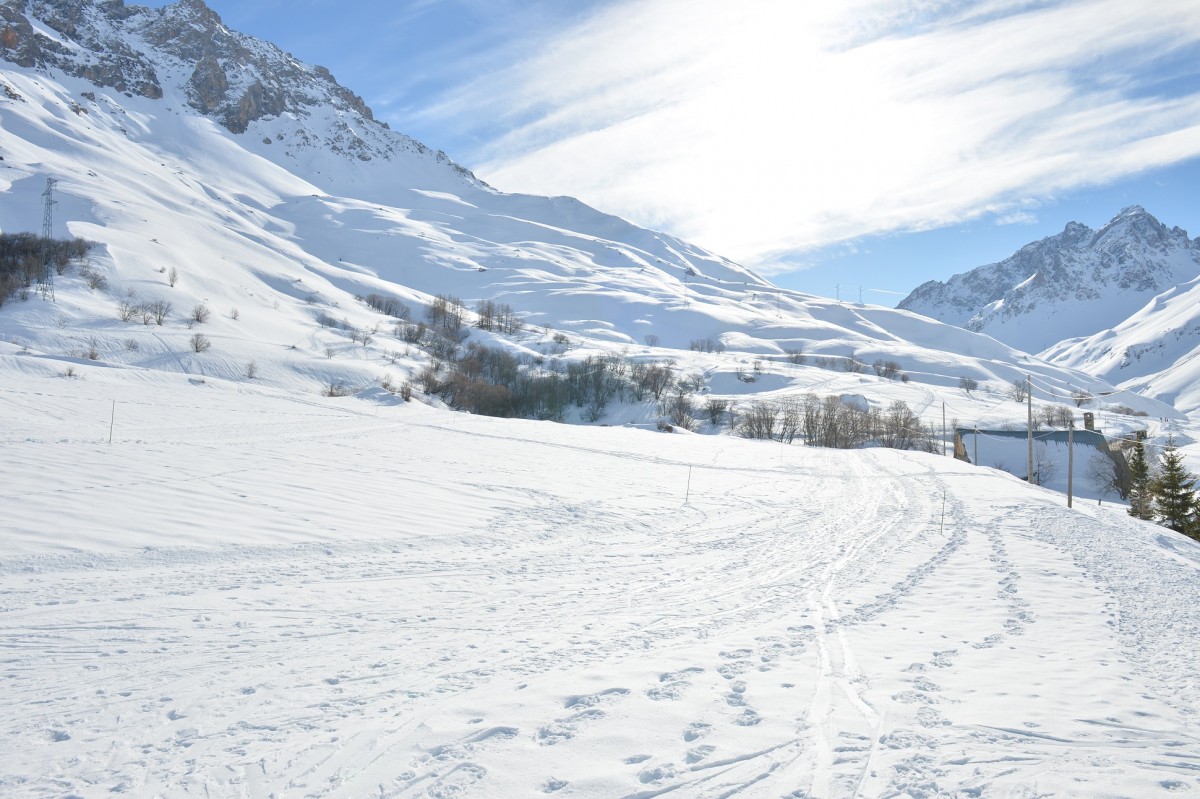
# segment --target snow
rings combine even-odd
[[[998,471],[938,456],[878,449],[848,452],[742,440],[709,423],[695,435],[657,433],[654,403],[614,403],[591,425],[491,419],[450,412],[419,392],[409,404],[379,387],[412,379],[432,361],[358,298],[375,291],[408,305],[416,321],[437,293],[510,304],[530,326],[512,337],[471,329],[469,338],[540,362],[602,355],[671,364],[678,375],[698,375],[697,397],[773,402],[817,392],[879,409],[901,399],[931,426],[1024,424],[1026,407],[1007,396],[1010,384],[1032,374],[1037,408],[1090,390],[1110,436],[1147,426],[1154,442],[1173,432],[1192,449],[1200,434],[1166,389],[1152,397],[909,312],[825,300],[779,289],[723,258],[564,198],[512,196],[486,186],[406,137],[316,107],[309,116],[259,120],[240,138],[186,109],[186,67],[160,57],[163,100],[130,97],[56,74],[5,67],[2,80],[24,99],[0,102],[0,207],[7,231],[40,230],[44,178],[57,178],[56,230],[98,242],[88,259],[106,285],[90,286],[76,267],[55,278],[55,300],[15,299],[0,311],[0,795],[15,797],[517,797],[900,797],[1165,796],[1200,789],[1199,697],[1191,656],[1200,635],[1200,546],[1110,503],[1076,502]],[[351,130],[366,131],[377,158],[367,163],[323,146]],[[120,302],[171,302],[164,325],[119,319]],[[875,360],[897,361],[904,380],[874,375]],[[186,342],[199,332],[214,346],[198,354]],[[711,338],[724,352],[687,349]],[[321,396],[340,384],[353,396]]]
[[[441,411],[376,393],[330,400],[209,379],[78,365],[81,378],[62,377],[62,362],[17,354],[0,356],[0,451],[5,473],[0,568],[4,757],[0,786],[5,796],[513,796],[551,793],[562,796],[1166,796],[1198,788],[1200,690],[1190,660],[1200,628],[1200,546],[1107,505],[1065,508],[1061,495],[941,456],[880,450],[845,452],[714,437],[490,419]]]

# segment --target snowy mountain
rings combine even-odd
[[[985,333],[1018,349],[1037,353],[1065,339],[1088,336],[1121,324],[1159,294],[1200,276],[1200,240],[1191,240],[1182,228],[1168,229],[1138,205],[1126,208],[1098,231],[1072,221],[1061,233],[1027,245],[1002,262],[979,267],[943,282],[930,281],[918,287],[897,306],[971,330]]]
[[[1056,363],[1086,371],[1131,391],[1169,403],[1182,412],[1194,415],[1200,408],[1200,277],[1163,291],[1131,316],[1113,327],[1085,337],[1064,340],[1046,350],[1042,356]]]
[[[835,391],[865,395],[877,408],[902,398],[923,413],[951,398],[961,419],[975,418],[987,407],[987,395],[1032,372],[1061,397],[1078,387],[1098,394],[1112,388],[1104,381],[1037,361],[996,342],[904,311],[844,304],[780,289],[736,264],[666,234],[649,231],[570,199],[506,194],[486,185],[444,156],[373,121],[368,108],[320,68],[306,65],[272,46],[229,30],[198,0],[154,10],[114,3],[63,1],[8,4],[0,137],[0,212],[8,230],[39,230],[47,178],[55,179],[54,231],[95,241],[88,268],[99,280],[68,271],[57,279],[55,302],[13,302],[0,309],[0,335],[48,357],[96,356],[110,366],[163,369],[244,381],[250,363],[257,381],[312,394],[336,384],[356,388],[413,378],[432,363],[427,353],[411,346],[394,318],[368,306],[360,298],[379,294],[419,321],[438,295],[461,298],[468,310],[483,302],[502,303],[520,318],[527,332],[516,339],[473,330],[472,340],[530,359],[557,357],[567,362],[605,353],[648,361],[674,360],[679,370],[703,374],[703,391],[732,397]],[[149,302],[172,306],[162,325],[121,310]],[[603,422],[653,421],[655,409],[614,409]],[[964,377],[982,386],[980,402],[958,390]],[[200,329],[212,346],[200,353],[188,345]],[[1160,418],[1174,412],[1152,402],[1145,409]],[[890,378],[876,376],[869,367],[888,362]],[[210,312],[201,329],[193,318],[200,305]]]
[[[1128,515],[1078,452],[1072,510],[1063,499],[1065,462],[1049,490],[1014,479],[1024,467],[985,430],[1024,424],[1026,408],[1009,390],[1029,375],[1037,412],[1059,410],[1082,390],[1110,438],[1137,428],[1194,442],[1196,424],[1168,404],[910,311],[847,304],[782,290],[727,259],[567,199],[510,195],[484,184],[443,155],[375,122],[361,100],[322,70],[227,28],[198,0],[153,10],[106,0],[0,4],[0,216],[6,233],[40,231],[48,209],[54,235],[94,241],[87,255],[0,303],[0,730],[0,795],[7,797],[514,797],[850,797],[1175,796],[1198,789],[1200,697],[1190,661],[1200,637],[1200,544]],[[632,397],[562,414],[567,424],[455,412],[421,381],[466,351],[473,370],[494,350],[527,377],[600,374],[599,363],[674,371],[678,395],[725,409],[689,429],[666,425],[659,402]],[[935,435],[931,452],[832,449],[728,434],[730,419],[820,396],[823,409],[883,413],[903,401],[924,429],[976,424],[971,465],[943,456],[951,444]],[[413,335],[454,297],[463,300],[462,340]],[[1059,446],[1038,448],[1039,474],[1049,473]],[[495,307],[516,326],[483,325]]]

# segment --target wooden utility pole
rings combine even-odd
[[[1028,440],[1028,475],[1027,480],[1030,485],[1034,484],[1033,431],[1032,400],[1032,387],[1031,376],[1027,374],[1027,383],[1026,387],[1027,397],[1027,418]]]

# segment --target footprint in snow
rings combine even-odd
[[[578,709],[579,711],[567,717],[557,719],[539,728],[534,737],[540,745],[549,746],[574,738],[582,725],[604,718],[606,714],[602,707],[612,703],[621,697],[627,696],[631,691],[624,688],[613,688],[592,694],[570,696],[564,702],[564,707],[569,710]]]

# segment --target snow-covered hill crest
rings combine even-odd
[[[945,282],[929,281],[913,291],[898,306],[988,335],[1024,351],[1039,352],[1064,339],[1090,335],[1117,325],[1143,307],[1154,296],[1200,275],[1200,241],[1191,240],[1180,227],[1168,228],[1139,206],[1127,207],[1099,230],[1071,221],[1061,233],[1027,245],[1007,259],[954,276]]]

